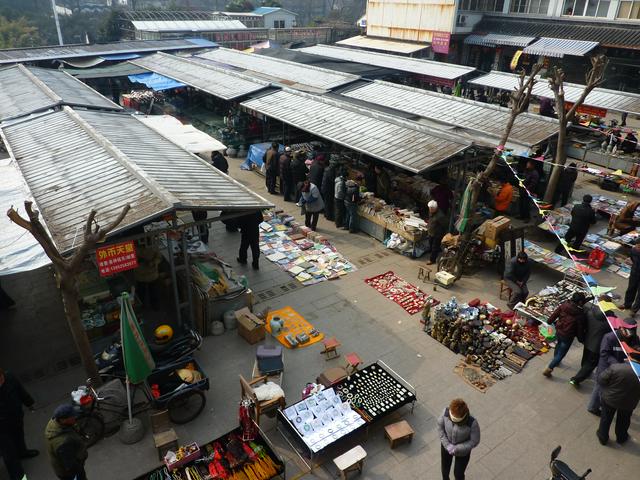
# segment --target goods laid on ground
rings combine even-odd
[[[392,271],[389,271],[371,278],[365,279],[365,282],[374,288],[383,295],[403,308],[408,313],[412,315],[422,310],[425,304],[430,297],[418,288],[395,275]]]
[[[536,328],[528,327],[519,322],[511,312],[504,313],[489,304],[483,304],[477,299],[467,304],[459,303],[454,296],[448,302],[429,309],[427,315],[429,319],[425,329],[431,336],[451,350],[465,356],[467,363],[476,365],[497,379],[502,379],[522,370],[527,361],[535,355],[548,350],[548,345],[539,334]]]
[[[283,345],[288,348],[300,348],[315,344],[324,338],[324,334],[317,330],[297,312],[292,308],[288,306],[278,310],[270,311],[267,316],[266,329]],[[278,333],[273,331],[274,319],[279,329]]]
[[[591,294],[584,286],[572,281],[569,279],[563,279],[554,285],[546,287],[538,293],[528,298],[524,304],[520,303],[515,308],[516,312],[528,318],[534,319],[541,322],[547,323],[548,319],[559,305],[564,302],[571,299],[572,295],[577,292],[581,292],[588,296]]]
[[[255,439],[248,441],[243,440],[242,429],[238,428],[201,447],[194,443],[180,447],[174,452],[169,452],[165,457],[165,465],[138,477],[134,480],[161,480],[178,478],[196,480],[215,479],[238,480],[267,480],[278,477],[284,473],[285,466],[281,459],[276,455],[263,435],[258,434]]]
[[[296,222],[294,218],[284,213],[271,214],[269,219],[260,225],[260,249],[267,259],[275,263],[304,285],[311,285],[322,281],[336,279],[343,275],[356,270],[356,267],[346,260],[328,241],[325,237]]]
[[[579,272],[575,269],[575,263],[570,259],[526,240],[525,243],[525,250],[531,260],[542,264],[550,268],[559,272],[575,276],[580,276]]]

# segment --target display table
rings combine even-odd
[[[514,310],[519,314],[526,318],[532,319],[542,323],[548,323],[548,319],[558,306],[566,301],[570,300],[573,294],[577,292],[583,292],[587,297],[592,294],[583,286],[566,278],[552,286],[546,287],[537,294],[532,296],[524,303],[520,303],[515,306]]]
[[[427,239],[427,233],[424,231],[408,231],[402,228],[396,223],[388,222],[383,217],[368,213],[361,208],[358,209],[359,222],[359,226],[362,231],[382,242],[386,240],[394,233],[403,239],[410,243],[410,247],[408,251],[409,256],[416,258],[420,256],[424,253],[418,245]]]
[[[575,269],[575,264],[573,260],[546,249],[529,241],[525,240],[525,250],[531,260],[544,265],[558,272],[565,274],[579,277],[581,275],[579,271]]]

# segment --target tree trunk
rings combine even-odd
[[[564,168],[566,161],[566,138],[567,128],[565,123],[564,127],[561,125],[558,132],[557,145],[555,159],[555,164],[552,170],[547,186],[543,200],[547,203],[553,203],[553,199],[559,182],[560,176]]]
[[[96,363],[94,359],[92,349],[85,330],[82,323],[79,305],[79,297],[75,274],[71,275],[65,274],[65,278],[60,278],[60,289],[69,327],[87,375],[92,380],[93,384],[97,386],[101,385],[101,381]]]

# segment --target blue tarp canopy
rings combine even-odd
[[[241,169],[246,170],[252,170],[251,164],[255,164],[259,170],[263,170],[263,158],[267,150],[271,147],[271,142],[263,143],[254,144],[250,145],[248,153],[245,162],[241,165]],[[279,145],[279,151],[282,152],[284,151],[284,145]]]
[[[151,72],[149,73],[145,73],[134,75],[129,75],[128,78],[131,82],[141,83],[156,91],[160,91],[175,88],[183,87],[186,85],[173,79]]]

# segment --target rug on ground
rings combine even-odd
[[[303,317],[290,306],[287,306],[278,310],[270,311],[267,316],[266,329],[270,333],[283,345],[288,348],[300,348],[308,346],[318,342],[324,338],[324,334],[318,331]],[[274,335],[271,322],[274,317],[283,322],[282,329]]]
[[[429,297],[426,293],[422,292],[419,288],[409,283],[397,276],[391,271],[384,273],[371,278],[365,279],[365,282],[389,299],[393,301],[400,306],[411,315],[412,315],[422,310]]]
[[[267,259],[275,263],[304,285],[310,285],[324,281],[336,279],[350,272],[355,271],[356,267],[349,262],[339,253],[335,249],[324,236],[296,222],[294,217],[284,213],[270,213],[270,218],[260,225],[260,249]]]

